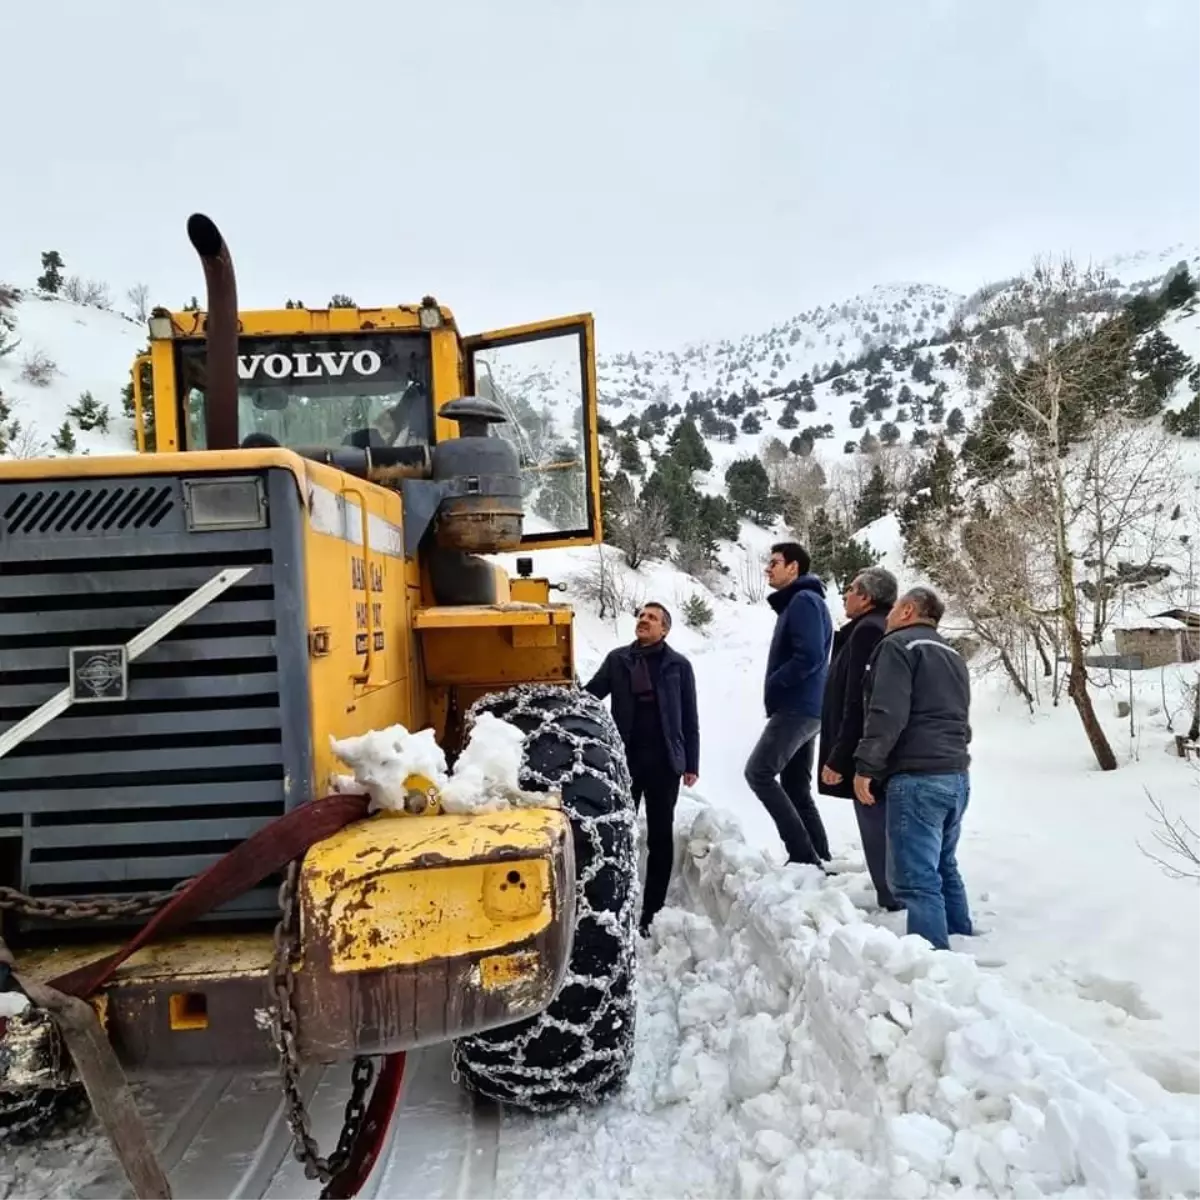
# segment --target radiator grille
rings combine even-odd
[[[204,869],[289,805],[285,779],[307,781],[306,683],[301,696],[282,699],[280,660],[307,671],[302,615],[297,499],[287,477],[272,485],[269,529],[191,534],[186,529],[180,482],[170,478],[0,485],[0,732],[67,687],[69,648],[123,644],[226,567],[251,566],[251,573],[130,664],[127,701],[74,705],[0,760],[0,877],[36,896],[127,895],[166,888]],[[275,912],[274,880],[224,908],[220,917],[263,917]],[[283,628],[276,618],[283,593],[288,600]]]

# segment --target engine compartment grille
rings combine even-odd
[[[307,712],[307,670],[299,498],[287,472],[269,471],[269,527],[244,531],[188,531],[180,480],[170,477],[0,484],[0,734],[68,685],[71,648],[122,645],[225,568],[248,565],[250,573],[129,664],[128,699],[108,703],[76,703],[0,760],[0,880],[38,897],[125,896],[161,890],[199,872],[297,800],[288,780],[306,785],[311,776]],[[218,919],[265,918],[276,912],[275,880],[218,910]]]

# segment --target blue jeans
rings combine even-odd
[[[967,772],[948,774],[896,774],[887,781],[887,877],[894,896],[907,909],[907,933],[921,935],[937,949],[949,949],[949,934],[971,935],[973,931],[966,892],[957,866],[956,851],[970,788]]]

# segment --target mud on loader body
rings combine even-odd
[[[12,968],[0,963],[0,991],[52,987],[87,999],[125,1072],[281,1063],[298,1156],[324,1181],[345,1173],[362,1134],[372,1055],[395,1067],[404,1050],[452,1038],[459,1075],[481,1093],[538,1110],[602,1096],[625,1079],[632,1049],[632,809],[624,760],[607,712],[575,686],[571,613],[522,559],[515,579],[479,555],[598,542],[600,529],[593,324],[586,314],[467,339],[435,300],[400,308],[238,312],[230,255],[213,223],[198,215],[188,225],[208,283],[207,312],[153,312],[148,350],[133,368],[138,455],[0,462],[0,888],[0,918]],[[480,815],[446,815],[424,780],[413,778],[405,812],[368,814],[364,796],[329,796],[340,772],[330,741],[397,724],[433,730],[451,759],[485,709],[526,731],[522,786],[547,792],[550,806]],[[47,1098],[76,1078],[53,1021],[35,1005],[0,1020],[0,1122],[35,1124]],[[318,1159],[294,1082],[302,1064],[355,1060],[356,1113],[332,1162]],[[534,363],[551,366],[566,408],[555,431],[513,387]]]

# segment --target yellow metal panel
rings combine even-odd
[[[239,310],[240,336],[284,336],[294,334],[416,329],[420,327],[418,303],[393,307],[363,308]],[[207,315],[204,311],[179,311],[170,313],[174,339],[201,339],[205,336]],[[440,305],[439,309],[445,328],[455,329],[455,318],[449,308]]]
[[[309,521],[305,530],[305,569],[309,628],[326,627],[331,631],[329,653],[310,659],[314,780],[311,786],[319,795],[328,790],[331,772],[346,773],[331,753],[330,737],[342,738],[403,722],[409,729],[417,726],[410,683],[415,673],[414,637],[408,618],[412,584],[416,579],[416,565],[373,548],[365,555],[362,546],[335,533],[318,531]],[[310,481],[361,507],[364,503],[368,514],[402,530],[402,505],[398,492],[346,476],[327,464],[309,463]],[[364,637],[372,647],[369,676],[364,676],[368,656],[362,651]],[[361,521],[353,519],[349,533],[361,536]]]
[[[503,851],[515,857],[542,851],[569,823],[560,809],[532,808],[485,814],[448,814],[426,817],[401,817],[381,814],[349,826],[312,847],[304,859],[303,878],[314,905],[327,905],[338,889],[351,882],[364,880],[384,870],[403,870],[414,867],[462,865]]]
[[[142,948],[118,967],[114,977],[114,986],[174,979],[188,981],[261,975],[268,971],[273,951],[272,934],[268,932],[233,935],[217,934],[168,937]],[[75,969],[118,950],[121,942],[116,940],[56,947],[40,947],[18,951],[18,967],[35,979],[45,981]]]
[[[552,625],[536,626],[521,625],[512,628],[511,633],[512,646],[516,649],[547,648],[557,645],[557,631]]]
[[[510,579],[510,596],[513,601],[524,603],[550,604],[550,595],[549,580],[544,577],[522,577],[518,576]]]
[[[45,480],[50,479],[141,476],[152,472],[178,475],[208,472],[254,471],[272,467],[285,469],[295,477],[302,497],[309,470],[317,465],[281,447],[256,449],[220,451],[199,451],[156,455],[150,463],[144,455],[70,456],[44,459],[4,460],[3,475],[6,480]],[[332,472],[339,479],[340,473]]]
[[[545,859],[514,860],[510,869],[522,879],[530,902],[537,903],[532,912],[521,911],[510,914],[488,900],[494,885],[494,868],[482,865],[419,869],[397,872],[387,871],[366,882],[346,885],[330,904],[326,917],[331,938],[330,965],[334,974],[413,965],[511,945],[535,936],[549,926],[553,916],[549,862]]]
[[[311,849],[304,862],[301,879],[306,944],[326,941],[333,972],[352,972],[415,964],[501,948],[530,939],[548,928],[553,918],[552,858],[569,833],[567,817],[557,809],[529,809],[494,814],[411,817],[381,816],[349,827]]]
[[[539,964],[539,955],[534,950],[503,955],[488,955],[479,961],[480,984],[485,991],[500,991],[521,985],[531,978],[536,976]]]
[[[536,609],[475,605],[457,606],[432,606],[417,610],[413,615],[413,626],[418,629],[454,629],[469,628],[566,625],[572,622],[573,611],[569,606],[559,605]]]
[[[547,646],[518,646],[514,644],[515,629],[511,627],[470,627],[425,629],[420,632],[425,676],[429,684],[484,685],[485,690],[508,686],[524,681],[563,682],[572,679],[572,626],[564,623],[550,627],[555,636],[554,644]]]

